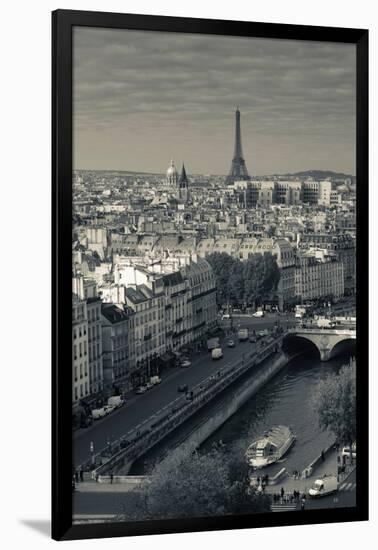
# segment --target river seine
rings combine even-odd
[[[310,398],[312,391],[320,379],[328,374],[337,372],[342,365],[348,363],[350,355],[345,354],[327,362],[321,362],[319,358],[312,355],[302,355],[294,359],[263,388],[256,394],[234,415],[213,434],[201,447],[205,451],[211,448],[212,444],[221,440],[226,445],[226,449],[236,448],[237,453],[244,453],[249,444],[274,425],[280,424],[290,426],[296,435],[297,439],[294,445],[279,463],[263,471],[271,475],[283,467],[290,473],[296,470],[301,472],[320,452],[335,441],[331,433],[320,430],[317,419],[311,407]]]

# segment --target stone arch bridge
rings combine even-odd
[[[291,339],[296,337],[304,339],[315,345],[319,352],[321,361],[327,361],[336,355],[340,350],[342,343],[356,340],[356,329],[354,328],[331,329],[319,328],[298,328],[290,329],[283,339],[283,343],[287,342]]]

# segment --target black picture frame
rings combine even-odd
[[[52,298],[52,442],[52,537],[56,540],[64,540],[197,531],[205,531],[289,525],[359,521],[368,520],[368,30],[216,20],[63,10],[52,12],[52,191],[52,273],[53,277]],[[72,145],[72,30],[73,26],[79,26],[172,32],[306,40],[355,44],[357,48],[357,141],[356,145],[357,165],[357,363],[357,401],[359,458],[357,468],[357,504],[355,508],[307,510],[300,514],[289,512],[243,516],[139,522],[108,523],[84,525],[72,525],[71,459],[72,451],[71,408],[71,328],[71,245]]]

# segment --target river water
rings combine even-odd
[[[221,441],[225,446],[225,461],[230,455],[231,450],[243,457],[248,446],[272,426],[281,424],[291,427],[296,437],[295,443],[280,461],[264,469],[264,473],[272,477],[284,466],[290,474],[295,470],[301,472],[324,450],[335,441],[331,433],[323,431],[319,428],[317,418],[312,410],[310,399],[314,388],[320,379],[328,374],[337,372],[341,366],[348,363],[352,348],[346,353],[326,362],[321,362],[318,354],[311,352],[298,355],[287,364],[281,371],[253,396],[209,438],[201,446],[201,451],[206,453],[212,448],[213,444]],[[137,475],[150,473],[155,465],[169,452],[170,445],[157,446],[141,459],[135,462],[129,473]]]
[[[226,450],[234,446],[237,453],[244,453],[249,444],[274,425],[280,424],[290,426],[297,437],[296,442],[280,462],[263,470],[271,476],[284,466],[290,473],[296,470],[301,472],[321,451],[334,442],[333,434],[320,430],[317,419],[312,410],[310,402],[310,395],[318,381],[327,374],[337,372],[341,366],[349,361],[349,355],[345,354],[327,362],[321,362],[319,358],[312,355],[302,355],[294,359],[282,370],[263,388],[256,394],[234,415],[213,434],[202,446],[203,452],[209,450],[213,443],[221,441],[226,445]]]

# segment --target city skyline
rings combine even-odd
[[[150,32],[76,28],[74,34],[74,169],[113,170],[164,173],[169,159],[174,158],[179,166],[183,159],[190,173],[228,174],[233,151],[235,107],[240,106],[244,155],[251,176],[319,169],[355,175],[355,49],[353,45],[178,34],[167,34]]]

